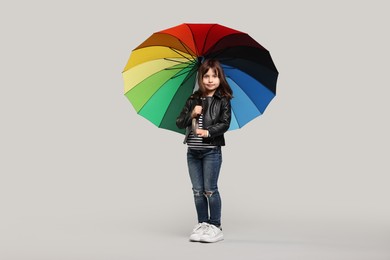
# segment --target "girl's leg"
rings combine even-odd
[[[221,198],[218,189],[218,180],[221,166],[222,162],[222,158],[221,147],[217,147],[208,152],[204,155],[203,162],[204,189],[204,194],[208,199],[209,206],[210,210],[210,218],[209,223],[214,225],[218,227],[221,225]]]
[[[203,169],[202,152],[198,150],[188,149],[187,154],[187,161],[190,178],[191,180],[194,197],[195,206],[197,211],[198,223],[208,222],[209,218],[208,209],[208,204],[207,199],[204,195],[204,186]]]

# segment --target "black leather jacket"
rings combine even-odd
[[[224,133],[229,129],[231,118],[231,106],[230,101],[226,97],[222,97],[218,90],[214,94],[212,102],[208,108],[208,112],[202,114],[204,115],[203,122],[203,129],[208,129],[210,136],[204,140],[212,145],[221,146],[225,145]],[[194,108],[198,103],[199,97],[198,93],[195,93],[188,98],[184,107],[180,114],[176,120],[176,124],[180,129],[186,128],[186,132],[184,142],[185,144],[191,130],[192,120],[191,114]]]

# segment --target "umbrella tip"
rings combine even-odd
[[[201,64],[204,62],[205,58],[204,56],[199,56],[198,59],[198,63]]]

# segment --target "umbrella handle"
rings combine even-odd
[[[196,133],[196,129],[198,129],[198,122],[197,118],[193,118],[192,121],[192,129],[194,136]]]
[[[198,121],[199,115],[198,116],[192,119],[192,126],[193,134],[196,135],[196,129],[200,128],[199,127]],[[202,106],[202,108],[204,107],[203,102],[204,104],[203,99],[199,98],[196,101],[196,105],[198,106]]]

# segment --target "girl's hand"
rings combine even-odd
[[[199,137],[203,137],[204,138],[209,136],[209,134],[208,130],[201,129],[197,129],[196,131],[196,135]]]
[[[192,118],[195,118],[199,116],[202,112],[202,106],[196,105],[193,110],[192,113]]]

